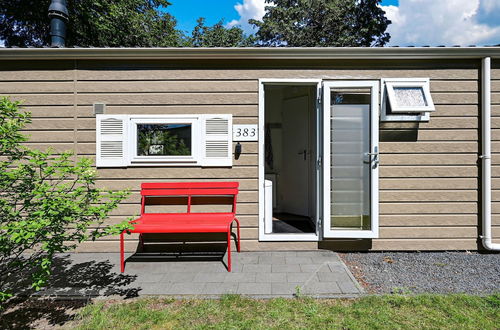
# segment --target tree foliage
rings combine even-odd
[[[205,18],[198,18],[197,24],[193,30],[190,38],[188,38],[188,45],[192,47],[246,47],[254,45],[255,39],[251,36],[246,36],[241,28],[236,26],[229,28],[225,28],[223,19],[212,26],[205,26]]]
[[[271,6],[266,6],[266,12],[262,21],[254,20],[248,21],[259,28],[256,35],[263,46],[315,47],[382,46],[389,41],[390,35],[384,31],[391,22],[385,17],[385,13],[379,6],[380,0],[325,0],[321,1],[313,0],[266,0]]]
[[[181,34],[176,28],[176,20],[163,9],[171,4],[166,0],[68,0],[69,19],[66,46],[95,47],[170,47],[181,46]],[[10,0],[4,1],[0,7],[0,38],[5,41],[6,46],[13,46],[26,47],[30,46],[41,47],[49,44],[49,29],[48,8],[51,0]]]
[[[71,152],[56,154],[27,148],[22,144],[28,140],[20,131],[30,120],[30,114],[19,111],[19,103],[13,102],[6,98],[0,98],[0,264],[0,301],[7,298],[12,278],[18,276],[20,271],[29,271],[32,275],[32,288],[39,289],[45,285],[51,273],[51,266],[55,254],[69,251],[75,248],[79,242],[111,234],[117,234],[130,227],[127,221],[117,225],[103,226],[103,222],[111,211],[129,194],[124,191],[105,191],[95,187],[96,172],[92,167],[92,160],[84,158],[76,160]]]

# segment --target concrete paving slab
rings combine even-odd
[[[283,256],[260,256],[258,260],[258,263],[261,264],[285,264],[285,257]]]
[[[216,273],[200,272],[195,275],[194,278],[192,282],[198,283],[203,282],[201,283],[223,282],[227,276],[227,274],[223,273]]]
[[[274,295],[279,295],[294,296],[297,292],[301,292],[301,287],[303,283],[301,282],[291,282],[287,283],[272,283],[271,286],[271,293]]]
[[[315,279],[317,275],[316,273],[287,273],[287,282],[306,282],[306,281]]]
[[[274,252],[246,252],[233,254],[233,272],[228,272],[225,263],[226,259],[191,261],[155,258],[151,261],[137,253],[128,260],[125,272],[121,273],[119,267],[119,255],[115,253],[83,253],[58,255],[51,286],[35,295],[42,296],[79,297],[98,296],[114,296],[131,297],[143,295],[168,295],[181,296],[186,295],[201,296],[205,295],[210,297],[233,293],[265,298],[282,296],[291,297],[298,292],[304,295],[323,297],[330,296],[355,296],[363,293],[363,289],[356,281],[348,269],[339,258],[337,254],[329,251],[280,251]]]
[[[243,273],[270,273],[271,271],[271,264],[247,264],[243,266]]]
[[[163,278],[161,282],[169,282],[173,283],[178,282],[189,282],[187,283],[193,282],[194,278],[196,275],[196,273],[190,272],[174,272],[170,273],[165,273]]]
[[[222,282],[218,283],[207,283],[201,292],[202,294],[213,295],[236,294],[238,289],[238,283],[233,283]]]
[[[259,273],[257,274],[256,275],[256,283],[285,283],[287,282],[287,278],[286,273]]]
[[[271,270],[274,273],[294,273],[301,272],[301,268],[299,264],[279,264],[275,265],[272,265]]]
[[[312,258],[311,257],[301,256],[297,256],[293,257],[286,257],[286,264],[312,264],[313,262]]]
[[[239,283],[239,285],[237,291],[238,294],[250,295],[254,296],[255,295],[271,295],[272,293],[271,287],[272,289],[271,283]]]
[[[227,274],[225,278],[225,282],[247,283],[255,283],[256,281],[256,273],[229,273],[231,274]]]

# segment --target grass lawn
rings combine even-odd
[[[184,300],[145,298],[128,301],[102,301],[86,306],[79,311],[77,318],[70,326],[82,329],[145,329],[226,328],[261,329],[274,328],[342,328],[351,329],[380,328],[419,328],[434,329],[438,328],[467,329],[497,329],[500,325],[500,294],[485,297],[464,295],[429,295],[407,296],[400,295],[382,296],[369,296],[358,299],[350,299],[318,300],[306,298],[261,300],[249,299],[233,295],[224,296],[219,300]]]

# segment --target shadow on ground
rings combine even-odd
[[[0,311],[0,329],[11,329],[42,328],[49,326],[60,325],[74,318],[75,310],[82,307],[89,302],[90,298],[98,295],[105,296],[120,296],[124,298],[137,297],[141,288],[131,287],[137,276],[124,274],[115,271],[116,267],[107,260],[96,260],[81,262],[73,260],[67,254],[55,258],[53,268],[53,274],[46,288],[38,292],[29,288],[31,275],[28,271],[13,275],[7,282],[6,287],[17,295],[6,303]]]

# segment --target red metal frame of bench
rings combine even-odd
[[[228,271],[231,272],[231,227],[234,220],[237,225],[237,251],[240,252],[240,225],[239,220],[235,217],[236,209],[236,205],[239,183],[235,182],[182,182],[177,183],[145,183],[141,184],[141,216],[137,219],[129,222],[134,225],[134,229],[122,232],[120,236],[120,254],[121,272],[124,272],[125,265],[124,254],[124,233],[140,233],[140,243],[143,244],[142,234],[149,233],[204,233],[223,232],[227,233],[228,259]],[[173,197],[171,196],[183,197],[187,197],[187,212],[183,213],[145,213],[146,199],[149,197]],[[195,213],[191,212],[192,201],[192,197],[210,197],[208,196],[221,197],[232,196],[232,212],[224,212]]]

